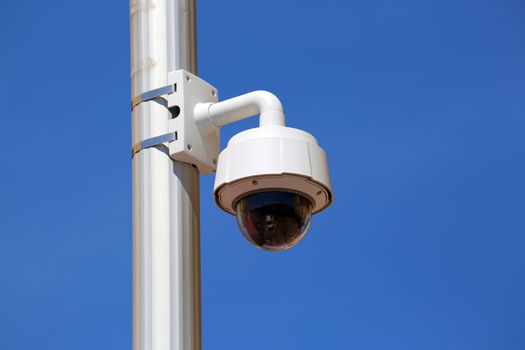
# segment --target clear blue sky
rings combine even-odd
[[[198,4],[199,74],[219,88],[223,99],[256,89],[272,90],[283,100],[289,125],[313,132],[330,157],[336,203],[315,218],[305,239],[291,251],[272,255],[251,247],[238,232],[234,218],[216,209],[211,196],[213,177],[201,178],[202,225],[203,349],[396,349],[521,350],[525,348],[525,6],[521,0],[454,0],[284,1],[200,0]],[[5,1],[0,12],[0,100],[1,104],[0,241],[0,349],[131,349],[131,201],[129,31],[127,1]],[[223,129],[223,142],[242,129],[257,125],[256,119]]]

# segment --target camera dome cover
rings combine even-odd
[[[239,200],[236,205],[236,213],[238,225],[244,237],[256,247],[269,251],[280,251],[288,249],[294,246],[303,238],[307,231],[310,224],[312,206],[311,201],[299,194],[285,191],[270,191],[266,192],[258,192],[244,197]]]

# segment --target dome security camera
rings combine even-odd
[[[281,251],[291,248],[303,238],[310,225],[311,216],[331,205],[333,198],[326,154],[313,136],[302,130],[286,127],[283,108],[277,96],[265,91],[256,91],[219,102],[217,90],[205,81],[183,69],[169,73],[168,79],[171,85],[154,90],[141,97],[141,101],[157,99],[161,95],[167,95],[167,109],[178,112],[169,120],[167,133],[142,140],[133,147],[133,153],[145,148],[166,145],[171,159],[195,165],[201,174],[209,174],[216,170],[214,193],[215,202],[223,211],[236,216],[240,230],[247,240],[257,247],[269,251]],[[259,127],[243,131],[232,137],[225,149],[220,153],[220,127],[249,117],[260,115]]]
[[[313,136],[303,131],[278,125],[269,125],[244,131],[234,136],[219,156],[214,189],[215,200],[218,206],[225,211],[236,216],[239,227],[243,235],[255,246],[270,251],[280,251],[292,247],[302,239],[308,229],[312,215],[326,208],[332,202],[332,196],[326,155]]]
[[[196,117],[198,121],[207,120],[215,128],[260,113],[260,127],[241,132],[233,137],[219,156],[217,165],[214,192],[216,204],[223,210],[237,217],[238,226],[247,240],[257,247],[270,251],[279,251],[291,248],[303,238],[310,225],[311,216],[327,207],[333,200],[326,154],[313,136],[301,130],[285,127],[283,108],[279,100],[273,94],[263,91],[257,91],[222,102],[208,104],[196,108]]]

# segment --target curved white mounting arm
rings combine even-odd
[[[200,124],[201,122],[210,121],[214,126],[219,128],[225,125],[259,114],[260,116],[260,126],[267,126],[272,125],[281,126],[285,126],[285,119],[282,105],[278,98],[272,93],[265,91],[255,91],[220,102],[214,103],[200,103],[195,106],[195,120]]]

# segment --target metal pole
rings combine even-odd
[[[132,162],[133,174],[133,350],[201,350],[200,289],[199,194],[199,174],[192,165],[171,161],[164,147],[143,149],[135,155]],[[131,40],[131,75],[132,97],[167,84],[167,73],[180,68],[197,73],[195,21],[195,0],[130,0]],[[133,144],[139,141],[165,132],[170,114],[164,106],[156,101],[148,101],[136,106],[132,113]]]

